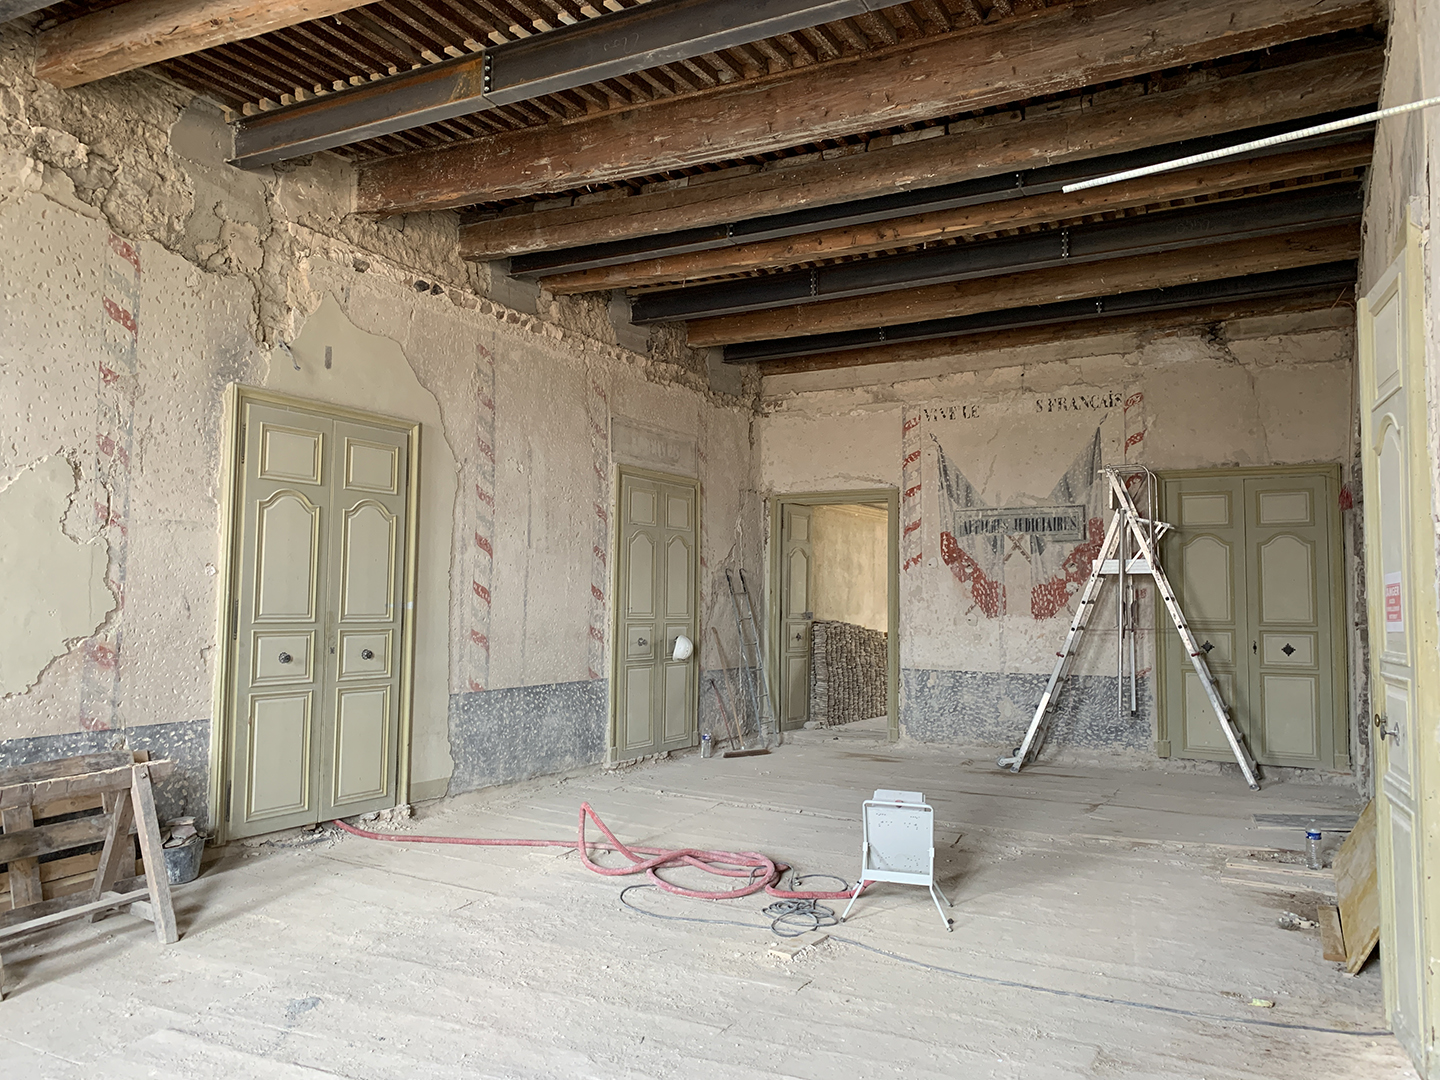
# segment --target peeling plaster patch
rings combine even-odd
[[[30,690],[51,660],[66,653],[74,643],[93,634],[117,604],[105,581],[108,557],[104,541],[76,542],[63,531],[62,520],[78,488],[73,468],[63,457],[48,457],[24,471],[0,491],[0,610],[6,614],[0,622],[0,697]]]

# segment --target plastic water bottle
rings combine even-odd
[[[1311,870],[1323,870],[1323,862],[1321,850],[1322,832],[1315,828],[1309,828],[1306,834],[1306,844],[1307,864]]]
[[[712,736],[708,733],[701,735],[701,754],[702,758],[710,758],[713,754],[713,743]]]

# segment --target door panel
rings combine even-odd
[[[250,700],[248,739],[249,747],[244,820],[265,822],[276,828],[275,819],[287,819],[297,813],[306,813],[311,806],[311,724],[313,697],[312,693],[254,695]]]
[[[300,619],[307,621],[313,618],[319,576],[321,510],[301,493],[287,489],[276,493],[259,505],[257,512],[255,556],[257,585],[254,594],[254,622]]]
[[[401,635],[408,437],[404,431],[337,420],[301,409],[245,401],[242,406],[238,579],[233,631],[235,680],[230,746],[228,834],[238,838],[395,804],[401,672],[393,651]]]
[[[812,620],[811,589],[813,564],[812,509],[808,506],[784,505],[781,511],[782,573],[784,578],[782,593],[781,708],[781,725],[784,730],[802,727],[809,719]]]
[[[1167,519],[1180,524],[1166,539],[1161,563],[1169,568],[1179,602],[1202,649],[1223,701],[1241,726],[1248,709],[1248,681],[1242,677],[1245,659],[1237,657],[1237,644],[1245,632],[1240,624],[1237,597],[1245,596],[1246,584],[1241,493],[1232,477],[1172,480],[1165,485]],[[1167,715],[1179,721],[1171,725],[1170,736],[1178,756],[1233,761],[1233,752],[1176,632],[1167,619],[1162,622],[1167,671],[1175,674],[1166,683]]]
[[[399,638],[402,622],[403,540],[407,507],[400,480],[408,472],[408,436],[402,432],[336,419],[332,470],[332,519],[338,523],[329,552],[332,584],[324,606],[332,629],[326,646],[327,708],[322,721],[322,819],[352,815],[394,805],[397,762],[400,674],[388,660],[387,642]]]
[[[340,618],[387,621],[392,618],[396,599],[394,588],[398,567],[398,542],[396,517],[374,502],[367,501],[346,509],[343,520],[342,552],[342,582],[340,598]]]
[[[336,803],[349,803],[386,795],[389,785],[387,769],[390,728],[390,692],[387,686],[366,689],[341,689],[338,693],[337,719],[334,740],[336,766],[334,787]]]
[[[615,665],[615,754],[624,759],[695,745],[697,735],[698,687],[695,656],[681,662],[673,659],[676,639],[682,634],[695,641],[699,633],[695,593],[697,572],[696,491],[693,485],[622,472],[619,487],[619,557],[615,595],[620,598]]]
[[[1333,761],[1338,717],[1343,715],[1343,687],[1332,660],[1338,599],[1335,593],[1332,525],[1325,511],[1336,502],[1333,480],[1322,475],[1286,477],[1249,477],[1243,481],[1247,509],[1246,538],[1255,583],[1247,610],[1255,714],[1251,724],[1251,749],[1263,763],[1303,767],[1329,767]]]
[[[239,525],[238,587],[231,627],[234,679],[229,745],[230,757],[229,833],[236,838],[319,821],[319,756],[315,748],[317,718],[323,713],[325,666],[319,655],[326,631],[321,602],[327,586],[325,558],[330,528],[327,456],[333,434],[330,421],[250,402],[242,413],[241,510]]]

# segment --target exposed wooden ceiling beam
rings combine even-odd
[[[1344,302],[1345,292],[1332,287],[1281,297],[1265,297],[1139,314],[1124,314],[1068,324],[1020,327],[983,334],[899,342],[865,348],[762,362],[759,369],[763,377],[799,374],[843,368],[992,353],[991,362],[980,365],[968,363],[957,365],[954,370],[979,370],[1016,365],[1016,354],[1007,350],[1071,340],[1095,338],[1100,335],[1172,331],[1246,318],[1331,309]]]
[[[1194,250],[1171,251],[1091,265],[1058,267],[1018,274],[956,282],[916,289],[688,322],[688,344],[697,348],[745,342],[798,337],[904,324],[1059,301],[1279,270],[1356,258],[1361,236],[1355,226],[1338,226],[1307,233],[1242,240],[1206,248],[1201,259]]]
[[[59,25],[38,35],[35,76],[60,87],[73,87],[144,66],[350,10],[363,5],[355,0],[130,0]]]
[[[1139,96],[1119,93],[1080,99],[1072,110],[1032,109],[1022,121],[991,117],[981,124],[963,122],[952,126],[951,133],[921,141],[872,143],[866,152],[799,165],[777,162],[756,173],[711,180],[700,176],[685,184],[617,200],[505,216],[461,228],[461,252],[468,258],[487,259],[609,243],[712,227],[818,206],[834,206],[899,191],[921,189],[1034,167],[1069,162],[1367,105],[1378,99],[1384,62],[1383,49],[1373,45],[1278,68],[1199,82],[1181,88]]]
[[[1020,20],[990,24],[864,57],[838,59],[796,71],[626,110],[377,161],[361,170],[357,194],[361,212],[392,213],[444,208],[619,180],[1017,101],[1375,23],[1378,14],[1373,0],[1275,0],[1240,5],[1233,0],[1093,0],[1051,8]]]
[[[1281,234],[1302,234],[1333,225],[1359,226],[1362,208],[1360,184],[1353,182],[1343,186],[1273,194],[1245,200],[1208,202],[1176,210],[1084,223],[1071,227],[1024,232],[966,244],[948,245],[771,274],[718,280],[689,287],[645,292],[631,302],[631,320],[637,324],[691,320],[779,308],[790,304],[823,305],[836,299],[899,291],[912,292],[932,285],[974,279],[1004,277],[1045,268],[1089,264],[1095,267],[1156,252],[1189,249],[1195,259],[1205,259],[1211,249],[1239,240]]]
[[[1352,177],[1351,170],[1368,165],[1374,148],[1369,136],[1349,142],[1249,160],[1230,159],[1190,169],[1068,194],[1058,192],[1021,199],[1009,199],[849,228],[827,230],[736,247],[728,247],[541,278],[542,287],[557,295],[711,278],[723,275],[876,252],[1166,203],[1172,200],[1245,195],[1243,189],[1297,179],[1308,179],[1307,187]]]
[[[648,70],[812,25],[862,14],[884,0],[653,0],[651,2],[501,44],[484,52],[393,75],[355,88],[301,102],[238,122],[235,135],[235,165],[258,166]]]

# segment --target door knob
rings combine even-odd
[[[287,652],[279,652],[278,661],[282,664],[288,664],[292,662],[292,656]]]
[[[1374,725],[1381,740],[1392,738],[1398,743],[1401,733],[1398,726],[1392,728],[1388,726],[1388,720],[1386,716],[1377,712],[1374,715]]]
[[[370,660],[374,658],[374,652],[370,649],[367,648],[362,650],[361,657],[364,660]]]
[[[648,645],[648,640],[642,637],[637,639],[637,645],[642,647]]]

